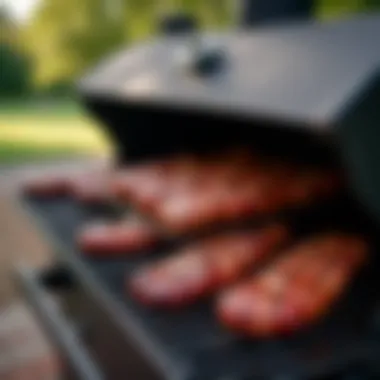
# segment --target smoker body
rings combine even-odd
[[[88,110],[99,119],[112,137],[118,149],[119,163],[140,161],[185,151],[207,151],[244,142],[267,153],[339,168],[346,176],[351,186],[352,205],[360,209],[356,223],[360,224],[362,214],[369,217],[368,226],[376,234],[380,220],[380,173],[376,169],[380,162],[377,145],[379,112],[379,76],[380,50],[375,36],[380,35],[380,16],[364,16],[354,19],[324,24],[303,22],[280,26],[264,27],[259,30],[200,35],[194,29],[164,37],[119,53],[102,63],[79,82],[78,89]],[[74,287],[65,287],[64,295],[65,313],[85,328],[80,338],[90,343],[79,354],[87,366],[79,365],[79,371],[86,378],[86,371],[93,371],[94,377],[115,380],[128,377],[140,380],[160,379],[165,380],[278,379],[282,376],[291,379],[348,379],[355,375],[364,380],[374,379],[379,377],[380,332],[377,259],[368,273],[363,273],[353,289],[327,320],[309,330],[284,339],[246,341],[226,332],[216,323],[209,301],[174,314],[148,310],[135,302],[124,292],[124,275],[151,258],[150,254],[136,259],[96,260],[86,257],[75,246],[75,232],[82,224],[99,217],[112,220],[113,216],[102,210],[83,209],[68,199],[40,200],[25,198],[25,205],[38,219],[57,249],[57,261],[68,274]],[[19,279],[35,308],[44,309],[37,301],[38,285],[52,287],[39,276],[33,278],[28,271],[19,270]],[[327,206],[327,213],[344,215],[347,203]],[[69,361],[76,359],[67,354],[68,344],[59,339]],[[155,252],[155,258],[165,256],[169,252]]]
[[[275,150],[277,135],[284,139],[280,149],[300,153],[304,160],[313,155],[343,165],[354,190],[372,213],[380,219],[380,184],[376,168],[380,164],[377,153],[380,81],[379,76],[380,51],[376,37],[380,32],[380,16],[372,15],[325,24],[304,22],[272,27],[264,27],[259,30],[231,32],[217,35],[199,35],[195,32],[160,39],[118,54],[100,65],[80,82],[79,87],[88,108],[103,122],[118,146],[121,160],[145,158],[178,150],[205,149],[237,141],[256,141],[264,135],[265,146]],[[196,70],[198,62],[217,50],[221,53],[213,71],[203,73]],[[187,54],[187,60],[180,59],[181,55]]]

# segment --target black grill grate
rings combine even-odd
[[[148,336],[159,345],[160,355],[164,355],[173,366],[183,366],[185,370],[178,369],[177,373],[185,373],[183,380],[256,379],[274,379],[287,373],[292,378],[311,379],[317,376],[332,376],[354,364],[370,370],[380,355],[380,322],[375,329],[373,311],[380,286],[380,278],[370,268],[361,277],[347,296],[323,323],[313,328],[286,339],[267,341],[246,341],[235,336],[222,329],[217,323],[212,312],[212,302],[206,301],[198,304],[193,307],[175,312],[153,311],[139,305],[131,299],[125,291],[124,280],[126,275],[143,263],[168,254],[161,252],[143,255],[136,258],[101,260],[90,259],[77,252],[74,241],[75,232],[86,222],[100,218],[115,218],[115,214],[106,208],[86,209],[71,200],[62,198],[53,200],[25,199],[25,204],[40,219],[42,228],[62,250],[71,265],[83,264],[91,272],[108,295],[122,305],[123,317],[128,318],[132,316],[140,321]],[[364,380],[372,377],[361,371]]]

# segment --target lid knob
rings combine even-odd
[[[196,54],[195,58],[193,62],[193,69],[196,75],[203,77],[210,77],[219,73],[223,70],[226,63],[226,57],[223,50],[215,48],[210,48],[208,49],[202,50]]]

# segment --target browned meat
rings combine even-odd
[[[100,203],[112,200],[113,196],[110,185],[111,173],[107,171],[94,171],[85,174],[81,173],[78,173],[55,176],[50,175],[39,178],[32,179],[24,183],[23,187],[25,192],[31,195],[43,197],[67,196],[71,196],[81,202],[86,203]]]
[[[34,178],[24,182],[23,185],[23,189],[28,195],[42,197],[52,197],[68,195],[70,191],[71,178],[67,176],[45,176],[38,178]]]
[[[361,238],[348,236],[341,234],[329,234],[309,239],[300,243],[282,254],[279,258],[262,272],[222,293],[217,302],[217,314],[224,325],[236,331],[255,337],[269,337],[274,335],[292,332],[317,321],[327,313],[332,305],[343,293],[359,269],[366,260],[368,252],[367,244]]]
[[[142,220],[135,218],[130,218],[117,223],[99,223],[87,226],[79,233],[78,240],[78,244],[82,251],[88,255],[100,257],[106,257],[118,255],[123,255],[136,254],[144,250],[152,248],[160,241],[161,237],[159,231],[150,224]]]
[[[215,181],[215,185],[202,189],[179,193],[165,199],[155,209],[155,217],[167,231],[174,234],[190,232],[212,224],[232,221],[263,214],[273,213],[288,208],[305,206],[319,199],[329,196],[337,190],[339,183],[333,174],[322,172],[306,172],[283,166],[269,167],[255,168],[250,172],[246,170],[241,171],[239,176],[232,181],[226,179]]]
[[[285,228],[281,226],[274,226],[255,231],[233,232],[217,237],[213,237],[189,246],[163,261],[156,263],[137,271],[128,284],[133,295],[143,303],[153,306],[179,306],[190,303],[221,288],[234,281],[247,271],[261,262],[287,241],[288,234]]]
[[[114,200],[115,198],[110,185],[111,173],[103,173],[92,175],[90,174],[84,175],[71,181],[70,186],[70,193],[73,197],[75,199],[82,203],[87,204],[95,204],[106,203]]]
[[[128,202],[132,202],[138,209],[151,212],[156,209],[163,200],[179,194],[184,194],[191,193],[195,191],[202,191],[212,187],[222,186],[224,182],[231,181],[239,176],[243,167],[246,169],[253,159],[252,155],[248,150],[241,149],[221,153],[207,157],[188,156],[184,155],[157,162],[138,165],[134,167],[127,168],[117,175],[113,185],[115,192],[120,199]]]
[[[144,210],[148,210],[156,205],[159,200],[168,193],[172,180],[173,176],[177,176],[179,181],[185,182],[185,178],[191,176],[191,172],[196,165],[196,161],[193,157],[181,156],[170,160],[166,160],[143,164],[141,164],[121,170],[115,177],[112,183],[113,193],[121,200],[127,202],[131,202],[140,209]]]

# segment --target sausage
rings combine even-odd
[[[173,196],[180,194],[203,190],[213,186],[217,186],[228,177],[232,178],[242,171],[242,166],[246,167],[252,160],[252,154],[247,150],[239,149],[234,151],[223,152],[211,157],[197,157],[189,155],[182,155],[158,162],[139,165],[125,170],[118,175],[114,183],[114,190],[118,197],[124,201],[131,202],[140,210],[154,212],[160,202]]]
[[[203,168],[203,172],[198,174],[198,180],[190,184],[188,181],[185,187],[179,185],[170,192],[151,210],[152,216],[159,222],[169,234],[176,235],[180,235],[201,229],[203,227],[221,222],[225,219],[224,211],[227,205],[227,201],[231,194],[230,188],[234,183],[233,178],[237,179],[239,175],[243,176],[244,173],[242,169],[234,170],[225,166],[214,170],[214,168]]]
[[[24,192],[31,196],[52,198],[53,197],[66,196],[70,194],[70,189],[71,179],[66,176],[45,176],[38,178],[34,178],[24,182],[22,186]]]
[[[115,199],[112,192],[110,184],[111,178],[111,173],[98,173],[94,175],[87,174],[70,182],[70,192],[74,199],[82,203],[89,204],[97,204],[106,203]]]
[[[222,222],[234,221],[250,215],[256,209],[263,204],[263,198],[269,194],[262,190],[265,176],[268,176],[263,169],[255,169],[254,173],[246,169],[241,168],[239,172],[233,171],[226,168],[223,175],[213,177],[211,172],[208,186],[201,188],[196,188],[191,191],[179,193],[165,199],[159,204],[155,211],[154,216],[170,234],[183,234]],[[219,174],[223,171],[220,169]]]
[[[148,210],[156,205],[159,200],[166,195],[173,180],[173,175],[181,173],[181,177],[191,176],[190,172],[197,166],[197,161],[192,156],[180,156],[175,158],[139,165],[122,170],[116,175],[112,185],[113,192],[118,199],[125,202],[131,202],[138,208],[144,210]]]
[[[114,179],[111,184],[112,190],[117,198],[123,201],[129,202],[132,194],[138,189],[143,188],[148,185],[150,187],[155,182],[152,180],[160,177],[159,173],[163,170],[159,164],[147,164],[145,165],[140,165],[136,167],[128,168],[122,170],[116,174]]]
[[[189,304],[203,297],[212,293],[234,281],[247,271],[261,262],[287,241],[289,234],[285,227],[275,225],[255,231],[249,231],[231,232],[222,236],[210,238],[187,247],[162,261],[138,270],[128,281],[129,288],[133,296],[144,304],[155,307],[177,307]]]
[[[285,334],[296,331],[317,321],[325,315],[333,304],[343,293],[355,275],[365,262],[368,255],[368,247],[365,241],[358,237],[354,237],[342,234],[328,234],[312,238],[300,243],[281,254],[279,258],[261,273],[227,290],[220,295],[217,301],[216,309],[218,317],[223,324],[233,330],[255,337],[268,337]]]
[[[59,176],[47,176],[39,178],[34,178],[23,185],[25,192],[31,195],[43,197],[70,196],[82,202],[89,203],[101,203],[112,199],[112,194],[110,185],[111,175],[109,172],[96,170],[92,172],[84,174],[82,173],[68,174]]]
[[[315,199],[327,197],[335,193],[342,185],[341,179],[336,173],[322,170],[311,170],[303,169],[294,180],[289,182],[285,188],[284,195],[288,204],[303,205],[311,204]]]
[[[162,239],[161,235],[155,227],[145,221],[135,218],[129,218],[120,222],[114,223],[107,222],[90,225],[86,227],[78,234],[77,241],[81,251],[90,256],[97,257],[106,257],[118,255],[127,255],[139,253],[143,250],[151,249]]]
[[[200,192],[196,191],[180,194],[167,199],[157,206],[154,215],[155,219],[159,222],[168,233],[172,235],[179,235],[188,233],[214,223],[218,220],[221,215],[222,200],[219,192],[205,190]]]
[[[311,172],[306,175],[303,171],[284,165],[278,165],[270,166],[264,165],[260,167],[255,167],[251,170],[245,169],[238,174],[234,173],[214,182],[214,186],[201,189],[196,189],[191,192],[175,194],[163,200],[155,209],[154,216],[168,232],[175,234],[189,232],[210,225],[222,222],[229,222],[241,219],[246,219],[258,215],[274,213],[287,208],[305,206],[321,198],[328,196],[338,189],[338,183],[332,174],[323,172]]]
[[[257,164],[236,166],[237,159],[230,161],[215,161],[206,163],[199,169],[197,180],[190,186],[169,193],[152,211],[153,217],[170,233],[176,235],[191,232],[200,228],[222,222],[237,219],[243,216],[244,211],[248,213],[246,206],[243,211],[237,210],[236,204],[243,198],[238,196],[249,194],[246,184],[253,177],[257,178],[264,175],[264,169]],[[247,190],[243,195],[243,189]]]
[[[158,180],[152,179],[145,187],[137,188],[131,197],[131,202],[139,209],[145,212],[154,212],[162,200],[174,194],[185,192],[195,187],[195,185],[202,182],[203,174],[198,162],[194,159],[183,160],[185,159],[173,163],[171,167],[167,170],[166,174],[161,176]]]

